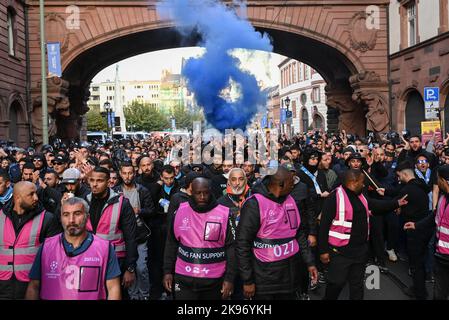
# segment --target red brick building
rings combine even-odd
[[[19,0],[7,0],[0,3],[0,140],[14,140],[19,146],[28,146],[30,142],[30,133],[31,128],[29,122],[29,104],[30,98],[27,94],[27,73],[26,34],[26,22],[24,2]]]

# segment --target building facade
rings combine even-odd
[[[12,140],[20,146],[29,146],[30,142],[32,129],[29,120],[30,110],[31,106],[27,88],[27,74],[26,17],[24,5],[24,1],[14,0],[0,1],[0,140]]]
[[[439,103],[441,121],[447,132],[449,125],[449,42],[448,21],[449,11],[448,0],[392,0],[389,9],[390,73],[392,128],[399,131],[408,128],[412,134],[421,134],[421,122],[425,121],[424,98],[424,87],[436,87],[440,88]]]
[[[319,73],[309,66],[301,62],[288,58],[279,63],[280,80],[279,95],[281,108],[288,108],[292,113],[291,123],[284,124],[282,132],[286,132],[290,129],[295,133],[313,130],[327,129],[327,123],[326,118],[327,110],[325,90],[326,83]]]

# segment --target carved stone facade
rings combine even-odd
[[[340,110],[340,127],[363,136],[366,130],[365,119],[366,111],[370,110],[369,117],[373,116],[377,119],[369,124],[371,129],[384,130],[387,118],[381,115],[384,99],[388,102],[387,69],[387,11],[389,0],[324,0],[317,3],[312,2],[290,1],[287,7],[284,0],[275,1],[249,0],[247,14],[249,21],[260,31],[269,33],[274,42],[275,52],[306,63],[319,72],[331,88],[339,88],[339,93],[328,95],[331,100],[328,104]],[[157,15],[155,7],[156,1],[141,0],[98,2],[83,0],[76,2],[80,17],[80,27],[71,29],[64,24],[71,13],[66,12],[67,6],[73,2],[46,0],[46,33],[47,41],[60,41],[62,48],[62,59],[63,79],[69,82],[69,91],[63,95],[70,101],[69,117],[66,113],[66,100],[57,95],[55,106],[57,133],[60,137],[69,138],[77,135],[82,116],[86,111],[85,104],[86,94],[85,90],[94,76],[104,68],[122,59],[145,52],[182,46],[197,45],[198,36],[183,39],[173,30],[173,22],[161,20]],[[36,86],[33,90],[33,100],[38,99],[39,93],[37,87],[40,77],[40,51],[39,46],[38,1],[30,1],[30,42],[32,83]],[[377,83],[382,98],[362,95],[353,100],[353,88],[348,78],[366,71],[375,72],[380,79]],[[379,30],[366,30],[366,8],[370,5],[379,6]],[[39,121],[38,112],[32,115]],[[363,93],[368,90],[363,87]]]

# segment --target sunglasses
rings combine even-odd
[[[420,164],[425,164],[429,162],[426,160],[418,160],[417,163]]]

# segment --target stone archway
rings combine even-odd
[[[388,0],[358,0],[346,1],[324,0],[317,3],[295,1],[287,4],[283,1],[255,1],[249,0],[247,13],[248,19],[258,30],[268,32],[273,40],[275,52],[309,64],[323,76],[328,84],[326,92],[328,106],[339,111],[328,113],[339,117],[339,128],[364,136],[367,126],[375,131],[387,131],[389,121],[389,108],[385,105],[388,100],[387,69],[387,16]],[[135,0],[126,3],[110,2],[96,2],[86,5],[79,1],[81,24],[79,29],[67,29],[64,24],[66,6],[58,2],[51,3],[46,7],[47,41],[59,41],[62,45],[62,57],[63,79],[58,84],[52,79],[53,92],[48,95],[56,101],[52,115],[56,120],[56,133],[63,138],[75,138],[80,128],[82,115],[87,111],[88,87],[93,76],[104,68],[118,61],[141,53],[163,49],[196,45],[198,38],[195,34],[184,40],[174,31],[172,22],[161,20],[156,14],[154,2]],[[376,5],[379,11],[381,29],[368,29],[366,9],[370,5]],[[39,85],[33,88],[34,122],[38,129],[40,121]],[[33,50],[32,55],[32,83],[39,83],[39,51]],[[38,30],[38,7],[32,2],[30,9],[30,30]],[[31,47],[38,48],[37,40],[32,40]],[[39,138],[40,132],[35,128],[34,133]]]
[[[421,121],[425,121],[424,108],[424,102],[422,97],[420,93],[416,90],[411,90],[407,96],[405,108],[405,128],[410,130],[411,134],[421,134]]]

